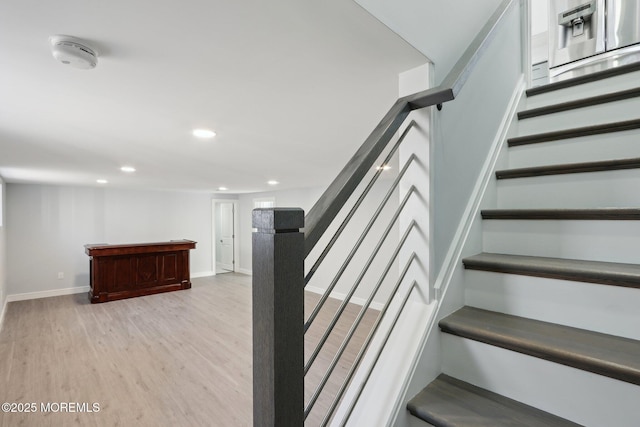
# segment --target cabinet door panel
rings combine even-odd
[[[161,256],[162,261],[161,278],[161,283],[174,283],[179,282],[178,277],[179,271],[180,271],[178,263],[179,261],[179,257],[177,253],[171,253],[169,254],[165,254]]]
[[[159,256],[155,254],[151,255],[137,256],[136,285],[142,287],[157,285],[159,281],[158,260]]]
[[[134,268],[133,261],[129,258],[121,258],[117,257],[109,261],[112,263],[112,268],[106,270],[111,277],[107,280],[108,286],[108,291],[111,292],[125,290],[131,287],[134,283],[134,275],[133,277]]]

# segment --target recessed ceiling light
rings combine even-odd
[[[106,184],[109,182],[105,179],[97,179],[96,182],[100,184]]]
[[[123,166],[119,169],[121,169],[121,171],[129,173],[135,172],[137,170],[133,167],[129,166]]]
[[[219,187],[218,190],[221,191],[226,191],[229,189],[226,187]]]
[[[217,134],[213,131],[208,129],[194,129],[192,133],[193,133],[193,135],[199,138],[204,138],[209,139],[207,138],[212,138]]]
[[[273,180],[271,180],[266,183],[269,185],[278,185],[279,183],[280,182]]]

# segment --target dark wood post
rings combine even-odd
[[[257,229],[252,235],[253,339],[253,426],[258,427],[302,427],[304,423],[304,330],[304,236],[300,229],[304,227],[304,211],[297,208],[263,208],[253,210],[253,227]]]

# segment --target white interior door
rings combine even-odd
[[[235,271],[234,266],[235,262],[234,257],[234,203],[221,202],[217,203],[218,211],[216,217],[217,218],[216,231],[216,260],[217,270]]]

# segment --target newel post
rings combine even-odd
[[[304,423],[304,330],[304,236],[300,229],[304,227],[304,211],[297,208],[262,208],[253,210],[253,227],[257,229],[252,236],[252,248],[253,354],[253,426],[258,427],[302,427]]]

